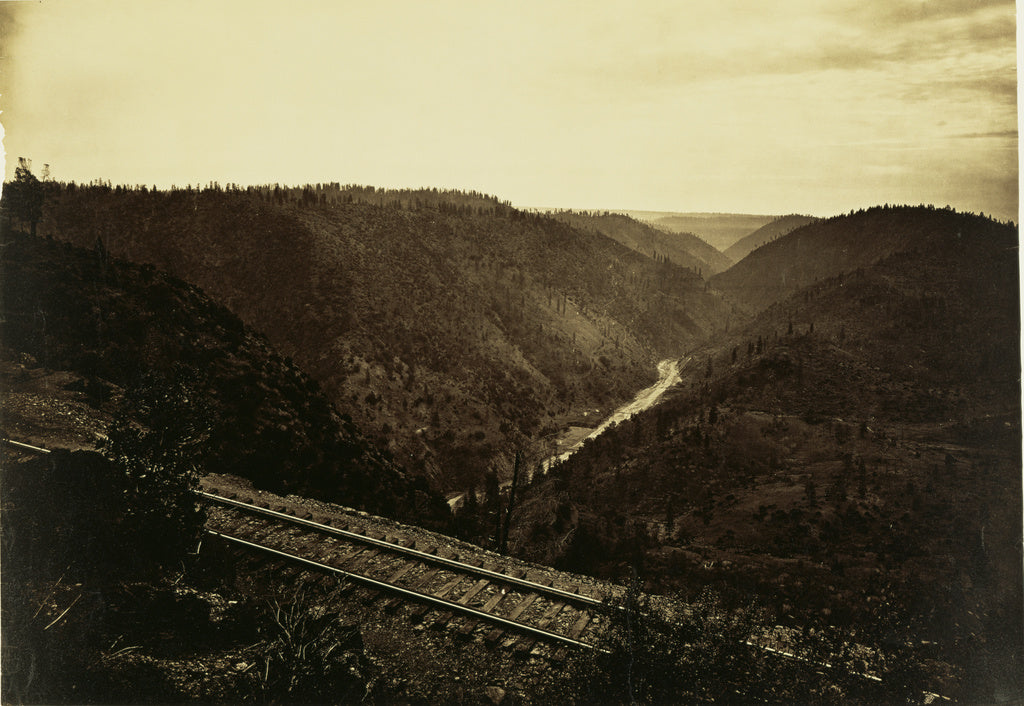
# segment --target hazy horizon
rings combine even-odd
[[[830,2],[787,0],[769,5],[740,1],[680,5],[669,2],[525,3],[512,6],[466,2],[274,3],[251,1],[140,3],[117,0],[48,0],[0,4],[3,50],[0,94],[8,179],[21,155],[32,159],[37,173],[48,162],[53,179],[155,185],[341,182],[392,188],[438,187],[482,191],[522,207],[710,213],[832,215],[884,203],[928,203],[1018,220],[1016,5],[1005,0]]]

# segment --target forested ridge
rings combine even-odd
[[[688,232],[668,232],[623,214],[607,212],[568,211],[551,211],[550,216],[576,227],[601,233],[623,244],[656,260],[665,259],[685,267],[707,278],[728,268],[734,262],[698,236]]]
[[[695,271],[644,256],[596,233],[584,233],[554,219],[519,211],[489,196],[430,190],[389,192],[368,187],[239,188],[214,186],[169,190],[51,184],[40,233],[88,247],[100,245],[114,255],[151,264],[197,284],[259,331],[321,384],[335,403],[404,458],[407,465],[443,487],[465,489],[495,457],[522,443],[538,441],[583,412],[616,405],[652,379],[657,359],[679,353],[719,324],[723,307]]]
[[[2,299],[4,303],[2,337],[4,359],[27,361],[26,380],[34,367],[71,372],[81,380],[75,384],[99,412],[117,409],[126,393],[139,388],[179,387],[188,391],[190,408],[207,410],[209,428],[200,472],[234,473],[270,490],[308,494],[394,517],[413,518],[436,527],[446,527],[447,507],[422,479],[418,483],[361,432],[348,415],[339,412],[312,379],[224,307],[210,300],[200,289],[152,268],[120,261],[101,248],[92,251],[53,241],[23,236],[8,240],[4,245]]]
[[[769,242],[789,233],[797,228],[815,221],[813,217],[795,214],[790,214],[776,219],[742,238],[726,249],[723,253],[734,263],[740,261],[754,250]]]
[[[1000,239],[1006,225],[978,215],[925,206],[891,206],[887,205],[858,211],[802,226],[783,237],[764,244],[728,270],[710,278],[710,284],[748,312],[755,313],[770,304],[781,301],[803,288],[820,280],[872,264],[893,253],[924,249],[946,243],[953,243],[959,235],[970,239],[966,246],[990,239]]]

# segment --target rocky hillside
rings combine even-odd
[[[389,444],[405,465],[449,488],[464,489],[500,454],[556,431],[564,422],[587,411],[613,406],[652,379],[657,359],[681,351],[718,325],[724,306],[695,273],[673,263],[659,263],[600,235],[585,233],[550,218],[527,214],[483,195],[433,191],[395,192],[333,185],[290,189],[180,189],[169,192],[67,186],[48,197],[40,232],[91,248],[99,241],[110,253],[155,266],[202,287],[318,380],[331,400],[349,411],[356,423]]]

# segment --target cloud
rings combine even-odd
[[[872,2],[851,3],[841,6],[840,12],[867,27],[891,26],[896,24],[925,23],[951,18],[965,20],[995,10],[1013,15],[1016,3],[1010,0],[876,0]]]
[[[721,15],[703,18],[710,26],[675,27],[657,36],[632,35],[635,41],[631,47],[576,57],[560,72],[569,80],[582,80],[611,87],[634,85],[649,88],[671,88],[691,83],[726,80],[743,77],[803,75],[826,71],[860,71],[897,72],[912,84],[917,74],[928,73],[929,63],[953,60],[970,65],[976,56],[997,58],[1000,70],[1014,83],[1016,22],[1013,4],[1004,1],[890,2],[827,5],[827,10],[785,2],[742,12],[722,10]],[[957,65],[946,65],[943,71],[958,73]]]
[[[981,132],[956,134],[951,136],[952,139],[997,139],[1018,140],[1018,130],[1007,130],[1001,131]]]
[[[9,90],[10,74],[9,68],[11,48],[22,31],[23,26],[18,9],[23,3],[0,2],[0,60],[4,68],[0,72],[0,93],[6,97]]]
[[[976,107],[979,111],[986,111],[991,115],[1001,114],[1003,119],[1016,121],[1017,87],[1017,77],[1014,67],[959,66],[947,68],[938,64],[930,71],[924,71],[904,77],[898,87],[898,96],[907,101],[920,102],[932,99],[948,103],[963,103],[982,100]]]

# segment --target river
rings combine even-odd
[[[567,450],[555,456],[550,457],[542,463],[542,467],[545,472],[552,466],[562,462],[570,457],[574,453],[589,439],[597,437],[613,424],[617,424],[654,405],[668,389],[680,381],[679,360],[675,359],[667,359],[660,362],[657,367],[659,375],[658,381],[649,387],[640,391],[632,401],[620,407],[587,435],[578,441]]]
[[[654,405],[668,389],[680,381],[679,365],[681,361],[677,359],[667,359],[660,362],[657,367],[659,378],[654,384],[640,391],[632,401],[620,407],[595,428],[573,427],[562,434],[562,444],[568,439],[578,438],[568,449],[557,455],[548,458],[540,465],[545,473],[549,468],[567,459],[589,439],[597,437],[613,424],[617,424]],[[453,510],[461,504],[463,493],[453,493],[447,499]],[[502,488],[510,487],[511,481],[502,482]]]

